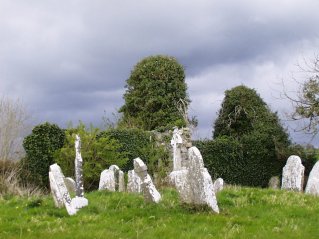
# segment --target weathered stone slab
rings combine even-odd
[[[304,167],[302,164],[300,157],[293,155],[288,158],[288,159],[283,169],[282,182],[282,183],[281,189],[283,189],[295,191],[302,191],[303,187],[304,175]]]
[[[88,205],[88,200],[84,197],[84,193],[83,174],[83,161],[80,150],[81,148],[81,140],[79,136],[80,135],[76,135],[75,146],[76,155],[75,160],[75,175],[76,181],[75,179],[76,187],[76,197],[72,199],[72,204],[75,208],[79,209]]]
[[[188,151],[188,164],[187,168],[180,170],[171,172],[169,176],[170,183],[175,186],[175,187],[179,193],[181,200],[186,203],[191,203],[201,205],[208,205],[214,212],[219,213],[219,208],[218,208],[214,185],[210,175],[204,165],[202,157],[199,151],[196,147],[191,147]],[[220,182],[220,180],[217,181]]]
[[[115,178],[114,171],[109,169],[105,169],[107,170],[102,171],[100,178],[99,186],[99,190],[107,190],[113,192],[115,191]]]
[[[134,158],[134,170],[136,174],[140,177],[140,179],[142,182],[141,186],[144,197],[145,200],[148,201],[157,203],[161,200],[161,196],[160,194],[155,187],[150,176],[147,172],[147,167],[144,163],[140,158],[136,158],[135,160]]]
[[[182,165],[181,146],[183,142],[182,137],[181,138],[182,131],[180,130],[176,127],[175,129],[174,127],[173,135],[171,140],[171,144],[173,148],[173,171],[181,170],[182,169]]]
[[[216,179],[213,185],[215,194],[220,191],[223,190],[224,184],[224,180],[221,178],[217,178],[219,179]]]
[[[100,178],[99,186],[99,190],[108,190],[114,192],[114,191],[118,191],[122,192],[125,191],[124,173],[119,168],[117,165],[111,165],[110,167],[102,172]]]
[[[280,180],[278,176],[274,176],[270,178],[268,185],[269,188],[274,189],[279,189],[280,187]]]
[[[195,147],[191,147],[188,151],[189,164],[188,173],[188,177],[193,193],[193,199],[195,204],[206,204],[211,207],[214,212],[219,213],[219,209],[217,204],[217,200],[215,195],[213,183],[210,175],[207,170],[204,166],[203,160],[200,151]]]
[[[66,177],[65,179],[64,177],[64,181],[69,192],[71,193],[75,193],[76,189],[76,184],[74,180],[70,177]]]
[[[134,193],[141,193],[142,191],[141,186],[142,182],[140,178],[135,172],[134,170],[130,170],[129,172],[128,170],[128,179],[127,188],[127,192]]]
[[[50,166],[49,176],[51,191],[56,205],[61,208],[61,205],[64,205],[69,215],[75,215],[77,211],[78,210],[71,205],[71,201],[72,201],[66,186],[64,182],[64,178],[65,178],[62,172],[60,167],[56,164],[54,164]]]
[[[310,194],[317,196],[319,196],[319,160],[313,167],[309,175],[307,185],[305,191],[305,193]]]
[[[121,192],[125,192],[125,187],[124,172],[120,170],[119,169],[118,178],[118,191]]]

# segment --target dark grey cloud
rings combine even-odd
[[[200,124],[197,137],[211,137],[212,123],[220,106],[224,91],[239,84],[245,84],[256,89],[265,100],[274,110],[283,111],[285,104],[274,96],[280,91],[278,84],[282,78],[286,79],[300,57],[311,55],[318,47],[319,40],[317,23],[319,19],[317,12],[319,2],[315,0],[296,1],[220,1],[200,0],[195,2],[178,0],[172,1],[114,1],[96,1],[73,0],[61,2],[53,1],[18,1],[0,0],[0,93],[23,100],[29,107],[38,122],[46,120],[64,125],[70,120],[75,122],[79,120],[99,124],[104,113],[109,115],[122,105],[125,82],[135,64],[145,56],[157,54],[165,54],[175,56],[185,66],[190,97],[192,98],[191,113],[198,116]]]

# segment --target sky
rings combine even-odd
[[[245,85],[256,90],[273,111],[277,111],[284,125],[289,129],[293,141],[299,143],[308,143],[310,138],[301,133],[293,133],[296,125],[288,121],[286,114],[292,111],[290,103],[281,97],[284,90],[294,96],[299,85],[292,79],[298,77],[299,83],[306,79],[299,71],[298,64],[305,59],[312,59],[319,51],[319,0],[283,0],[235,1],[199,0],[195,1],[179,0],[141,0],[137,1],[121,0],[93,0],[39,1],[0,0],[0,95],[21,100],[31,113],[34,124],[50,121],[64,127],[71,121],[76,124],[79,120],[100,127],[103,123],[103,117],[114,119],[113,115],[123,104],[124,87],[132,69],[144,57],[157,54],[173,56],[185,67],[186,79],[191,100],[190,115],[196,115],[200,124],[192,137],[199,138],[211,138],[213,123],[221,106],[225,90],[240,85]],[[317,144],[316,139],[312,143]]]

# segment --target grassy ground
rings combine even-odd
[[[0,238],[42,238],[46,239],[53,238],[132,238],[319,238],[319,198],[317,198],[299,193],[261,189],[232,187],[224,190],[217,195],[221,214],[210,213],[206,207],[196,208],[180,204],[177,193],[171,189],[162,190],[163,201],[159,205],[145,203],[140,195],[135,195],[124,193],[94,192],[85,195],[89,200],[89,206],[79,211],[76,216],[68,216],[65,210],[55,208],[51,197],[24,198],[10,197],[0,199]]]

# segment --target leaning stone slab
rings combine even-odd
[[[140,178],[135,172],[134,170],[130,170],[129,172],[128,170],[128,179],[127,188],[127,192],[134,193],[141,193],[142,191],[142,190],[141,186],[142,182]]]
[[[160,194],[155,187],[150,176],[147,172],[147,167],[144,163],[140,158],[136,158],[135,160],[134,158],[134,170],[136,174],[140,177],[140,179],[142,182],[141,186],[144,197],[145,200],[148,201],[152,202],[157,203],[161,200],[161,196]]]
[[[317,196],[319,196],[319,160],[313,167],[309,175],[307,185],[305,191],[305,193],[310,194]]]
[[[303,187],[304,176],[304,172],[305,168],[302,164],[300,157],[293,155],[288,158],[288,159],[285,166],[284,165],[282,176],[282,184],[281,189],[283,189],[295,191],[302,191]]]
[[[217,201],[214,190],[213,182],[210,175],[207,170],[204,166],[203,160],[200,152],[197,147],[191,147],[188,151],[189,164],[188,171],[188,177],[193,193],[193,202],[196,204],[207,204],[214,212],[219,213],[219,209],[217,203]]]
[[[118,176],[118,191],[121,192],[125,192],[125,187],[124,172],[120,170],[119,169]]]
[[[60,167],[56,164],[54,164],[50,166],[49,176],[51,191],[55,202],[57,206],[59,206],[64,205],[69,215],[75,215],[77,211],[78,210],[71,205],[71,201],[72,201],[66,186],[64,182],[64,176],[62,172]]]

